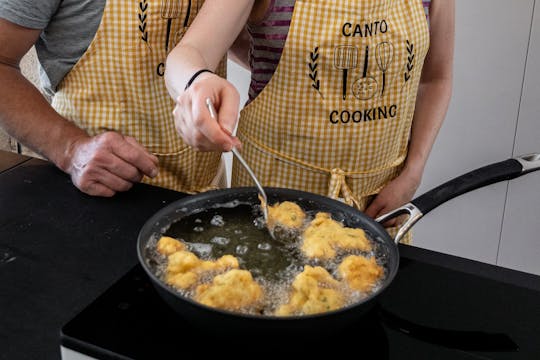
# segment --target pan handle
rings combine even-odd
[[[377,218],[376,222],[383,223],[400,215],[409,214],[409,218],[400,227],[394,240],[397,244],[417,221],[429,212],[440,205],[458,196],[476,189],[498,182],[513,179],[533,171],[540,170],[540,153],[525,155],[495,163],[482,167],[457,177],[419,196],[408,203],[392,211]]]

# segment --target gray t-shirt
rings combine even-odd
[[[45,92],[49,95],[53,95],[57,86],[63,78],[72,68],[88,48],[100,24],[106,0],[0,0],[0,18],[4,19],[24,27],[43,30],[36,44],[36,49],[41,67],[41,84]]]

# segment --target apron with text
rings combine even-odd
[[[279,64],[271,80],[257,97],[242,110],[237,134],[243,143],[242,154],[264,185],[299,189],[343,199],[348,204],[364,210],[369,201],[390,181],[398,175],[406,158],[419,81],[423,64],[429,45],[429,31],[421,0],[373,0],[351,1],[329,0],[296,0],[291,25]],[[235,163],[233,167],[232,186],[253,186],[252,182],[245,171]]]
[[[179,41],[204,1],[157,0],[123,1],[107,0],[100,26],[88,49],[60,84],[53,100],[53,106],[60,114],[69,119],[92,135],[111,130],[133,137],[159,158],[159,175],[153,179],[145,177],[143,182],[167,188],[191,193],[205,190],[220,181],[221,155],[216,153],[194,151],[185,144],[176,132],[172,113],[174,103],[167,91],[164,80],[165,61],[168,53]],[[226,62],[222,61],[217,72],[223,76]]]

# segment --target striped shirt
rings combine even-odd
[[[280,59],[290,26],[294,8],[295,0],[271,0],[267,12],[260,23],[254,24],[248,24],[247,29],[251,37],[251,42],[249,58],[251,73],[251,80],[249,90],[249,98],[248,102],[252,101],[263,89],[270,80],[276,69]],[[423,5],[429,21],[429,9],[431,0],[423,0]]]

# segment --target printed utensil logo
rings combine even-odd
[[[366,45],[365,51],[363,73],[362,78],[357,79],[353,85],[353,94],[357,99],[362,100],[368,100],[373,98],[378,88],[378,84],[374,77],[368,76],[369,49],[369,46]]]
[[[388,42],[382,42],[377,45],[376,52],[376,56],[377,64],[382,73],[381,97],[383,97],[385,89],[386,81],[386,73],[391,62],[392,62],[393,58],[394,49],[392,44]]]
[[[348,70],[353,69],[357,67],[358,53],[357,47],[349,45],[344,45],[334,48],[334,66],[338,69],[343,70],[343,87],[342,91],[343,99],[344,101],[346,99],[347,91],[347,84]]]

